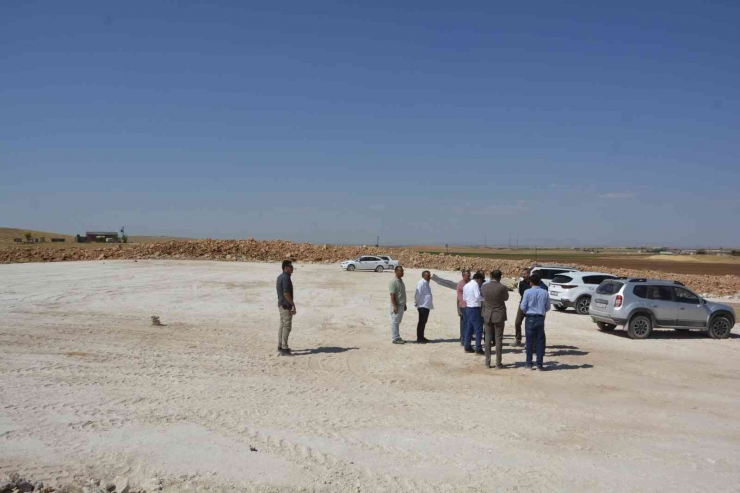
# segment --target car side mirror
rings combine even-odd
[[[706,304],[707,303],[706,299],[702,298],[701,301],[702,304]]]

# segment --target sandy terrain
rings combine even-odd
[[[737,327],[729,340],[715,341],[701,335],[657,332],[647,341],[631,341],[622,332],[600,333],[590,319],[567,312],[548,316],[547,372],[524,371],[522,351],[505,348],[505,370],[486,370],[480,356],[464,354],[457,341],[458,325],[453,291],[434,285],[435,303],[427,331],[434,344],[391,345],[386,290],[391,274],[341,272],[337,266],[299,264],[294,276],[298,309],[291,341],[295,357],[276,357],[277,321],[274,282],[280,267],[272,264],[152,260],[0,265],[0,473],[14,470],[48,482],[63,481],[74,473],[106,478],[126,474],[136,486],[160,478],[166,491],[495,491],[737,491],[740,481],[740,338]],[[406,339],[413,338],[417,315],[411,306],[401,330]],[[408,270],[406,287],[412,291],[421,271]],[[151,315],[159,315],[166,327],[150,327]]]

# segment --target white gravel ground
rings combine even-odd
[[[434,344],[397,346],[390,343],[387,284],[392,274],[342,272],[337,266],[299,265],[294,275],[298,312],[290,342],[296,356],[278,358],[275,280],[281,269],[275,264],[176,261],[172,260],[0,265],[0,473],[14,471],[54,484],[79,473],[105,479],[126,474],[134,485],[147,485],[159,477],[166,491],[495,491],[739,491],[740,479],[740,335],[718,342],[702,335],[660,331],[647,341],[631,341],[620,331],[600,333],[590,319],[570,312],[547,315],[549,372],[525,372],[521,350],[505,347],[504,370],[486,370],[480,356],[464,354],[457,340],[458,324],[453,291],[433,284],[435,303],[427,331]],[[402,336],[414,340],[417,314],[411,305],[402,326]],[[511,340],[517,295],[512,295],[506,332]],[[408,270],[405,278],[410,297],[421,270]],[[151,315],[159,315],[166,327],[151,327]],[[437,273],[457,281],[457,273]]]

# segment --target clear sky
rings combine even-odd
[[[0,225],[67,233],[125,228],[131,234],[357,243],[414,244],[506,244],[518,236],[520,244],[579,245],[586,244],[740,246],[740,1],[521,1],[517,2],[281,1],[4,1],[0,2]]]

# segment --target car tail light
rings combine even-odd
[[[617,308],[621,307],[623,302],[623,298],[622,295],[617,295],[615,299],[615,305],[614,303],[615,308]]]

